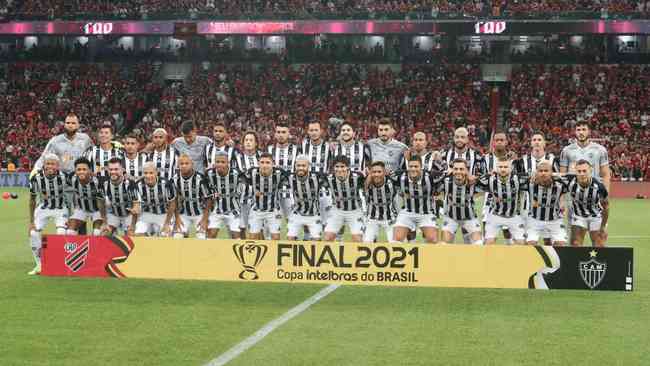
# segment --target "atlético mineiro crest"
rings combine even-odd
[[[604,262],[600,262],[596,260],[597,252],[594,250],[588,253],[590,254],[590,260],[586,261],[580,261],[578,266],[579,268],[580,275],[584,282],[590,289],[594,289],[601,283],[605,276],[607,268],[607,264]]]
[[[65,258],[65,264],[71,271],[76,272],[80,270],[85,265],[88,255],[90,247],[89,243],[89,239],[80,244],[72,242],[64,243],[64,249],[67,254]]]

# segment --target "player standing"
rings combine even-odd
[[[479,185],[470,178],[468,161],[457,157],[452,163],[452,176],[447,176],[439,184],[439,190],[444,193],[444,204],[443,208],[444,214],[442,228],[441,227],[443,241],[447,243],[453,243],[454,238],[458,229],[462,228],[469,238],[471,244],[478,245],[482,245],[481,234],[481,226],[475,212],[475,207],[474,196],[482,190]]]
[[[307,126],[307,130],[308,138],[304,139],[301,145],[301,153],[306,155],[310,161],[310,171],[320,174],[325,175],[329,174],[330,170],[330,163],[333,154],[330,149],[330,145],[325,142],[321,125],[318,121],[310,121]],[[319,208],[322,222],[326,223],[329,216],[328,212],[332,206],[332,200],[328,193],[324,191],[319,198]],[[308,231],[305,236],[305,240],[309,239]]]
[[[165,129],[161,128],[157,128],[152,135],[152,151],[150,152],[147,160],[155,163],[158,174],[167,180],[171,180],[178,170],[177,161],[179,152],[172,146],[167,143],[168,135]]]
[[[257,134],[252,131],[247,131],[242,136],[241,140],[242,150],[236,155],[237,161],[237,166],[240,171],[246,173],[254,168],[259,167],[260,152],[258,149],[258,141]],[[252,203],[252,193],[247,189],[242,192],[240,206],[240,232],[243,238],[249,225],[250,210]]]
[[[367,145],[360,141],[355,140],[356,134],[353,127],[350,123],[345,122],[340,127],[339,142],[334,147],[333,152],[334,156],[346,156],[350,162],[350,171],[366,175],[366,167],[372,160],[370,149]]]
[[[147,159],[147,155],[139,152],[140,143],[136,135],[132,134],[128,134],[123,138],[124,150],[124,164],[125,173],[129,179],[136,180],[140,179],[143,174],[143,167]]]
[[[116,157],[108,161],[106,170],[109,174],[109,178],[103,181],[103,191],[106,201],[109,205],[107,216],[107,229],[106,233],[112,234],[119,230],[131,236],[134,235],[137,218],[140,212],[140,200],[138,191],[134,181],[125,176],[122,160]]]
[[[191,121],[186,121],[181,126],[181,130],[182,136],[174,139],[171,145],[179,154],[187,154],[191,159],[193,163],[193,169],[199,173],[203,174],[206,168],[205,165],[205,152],[207,147],[213,144],[212,140],[209,137],[198,135],[195,124]]]
[[[361,192],[363,189],[365,181],[363,175],[350,171],[350,166],[349,159],[344,156],[338,156],[333,159],[334,169],[334,174],[327,175],[327,188],[332,198],[333,207],[327,221],[324,236],[324,241],[334,241],[338,232],[346,225],[349,227],[352,242],[361,242],[364,228],[364,216],[361,204]]]
[[[223,151],[227,154],[228,160],[232,165],[235,165],[237,161],[237,152],[235,148],[226,143],[227,134],[225,124],[220,121],[213,125],[213,143],[205,147],[205,159],[207,168],[215,168],[216,156],[219,151]]]
[[[68,221],[67,235],[78,235],[77,229],[82,226],[85,226],[87,220],[90,219],[93,226],[93,235],[98,236],[102,231],[106,229],[107,217],[103,189],[99,179],[92,174],[90,161],[83,156],[75,161],[75,174],[70,180],[70,185],[72,189],[73,203],[73,208],[72,213]]]
[[[209,218],[207,234],[208,238],[216,238],[221,226],[227,226],[231,239],[236,239],[240,238],[240,225],[239,212],[240,196],[244,179],[242,173],[231,165],[227,151],[216,151],[214,157],[214,168],[206,170],[206,175],[214,203],[212,212]]]
[[[273,156],[274,166],[280,168],[287,174],[289,174],[293,171],[296,157],[299,152],[299,146],[289,143],[289,126],[284,122],[277,122],[275,128],[275,143],[269,146],[268,147],[268,152]],[[288,218],[291,212],[291,208],[292,204],[290,199],[290,195],[288,191],[280,193],[280,205],[282,213],[285,218]]]
[[[159,175],[156,166],[155,162],[146,162],[143,168],[143,178],[136,183],[141,200],[141,213],[136,224],[136,235],[142,235],[153,233],[153,235],[168,236],[171,234],[171,224],[176,215],[176,194],[173,183],[165,178]]]
[[[86,158],[91,162],[91,168],[94,174],[99,177],[108,178],[109,175],[107,169],[108,162],[114,158],[123,159],[124,155],[123,149],[114,145],[113,142],[113,127],[109,124],[105,124],[100,126],[97,133],[97,139],[99,144],[96,146],[92,146],[85,152]]]
[[[397,212],[395,206],[395,198],[398,190],[395,182],[386,175],[385,163],[378,161],[370,163],[369,177],[366,179],[365,190],[366,201],[368,205],[367,218],[368,218],[362,242],[371,243],[378,239],[379,229],[384,229],[388,241],[393,243],[394,239],[393,226],[397,217]]]
[[[377,130],[378,134],[378,138],[370,139],[367,144],[370,149],[370,153],[372,157],[373,161],[380,161],[384,163],[386,167],[387,174],[391,174],[400,168],[404,153],[408,147],[403,143],[398,141],[393,138],[396,132],[394,128],[393,123],[389,118],[382,118],[378,123]]]
[[[289,216],[287,238],[290,240],[297,240],[300,230],[307,228],[311,240],[319,240],[323,229],[323,223],[320,215],[319,200],[322,191],[327,184],[324,180],[324,175],[310,171],[310,160],[307,155],[301,154],[296,157],[294,172],[288,176],[287,182],[287,186],[292,198],[294,204],[293,211]]]
[[[538,164],[535,176],[531,178],[528,189],[529,208],[530,207],[527,223],[527,243],[531,245],[536,245],[540,237],[550,237],[553,245],[565,245],[567,240],[565,227],[561,210],[562,198],[567,191],[566,185],[562,180],[553,178],[551,162],[543,161]]]
[[[188,154],[181,154],[178,159],[179,171],[173,179],[174,187],[176,194],[176,205],[178,212],[176,227],[174,237],[179,238],[188,237],[190,229],[193,225],[198,239],[206,239],[209,215],[212,208],[212,200],[208,182],[204,175],[194,170],[194,161]]]

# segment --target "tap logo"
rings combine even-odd
[[[249,241],[244,243],[237,243],[233,245],[233,251],[236,257],[244,269],[239,273],[239,278],[243,280],[257,280],[259,277],[256,268],[261,262],[265,256],[268,250],[268,245],[258,244],[253,241]]]
[[[506,22],[502,21],[487,21],[485,22],[479,22],[475,23],[475,34],[499,34],[503,33],[506,29]]]

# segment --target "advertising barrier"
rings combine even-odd
[[[42,276],[59,276],[138,278],[300,283],[434,287],[526,288],[543,289],[633,290],[633,249],[620,247],[598,248],[585,247],[515,246],[494,245],[490,246],[411,244],[379,244],[233,240],[211,240],[126,237],[55,236],[46,236],[42,254]]]
[[[0,187],[29,187],[29,173],[25,172],[0,172]]]

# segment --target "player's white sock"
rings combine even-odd
[[[483,245],[483,240],[479,239],[480,240],[477,240],[471,243],[474,245]]]
[[[40,258],[42,243],[42,235],[40,231],[32,230],[30,232],[30,244],[32,252],[36,265],[40,265]]]
[[[184,237],[183,233],[174,233],[173,236],[174,239],[183,239]]]
[[[196,234],[196,238],[201,240],[205,240],[206,238],[206,234],[201,232],[197,232]]]
[[[513,240],[511,238],[509,239],[505,239],[505,244],[507,245],[511,245],[513,244]]]
[[[56,230],[56,234],[59,235],[65,235],[66,233],[66,229],[63,227],[57,227]]]
[[[100,236],[101,234],[101,229],[93,229],[93,236]]]
[[[417,243],[417,238],[412,239],[408,240],[408,243]]]
[[[67,229],[66,231],[66,235],[78,235],[78,234],[77,230]]]

